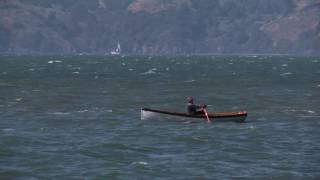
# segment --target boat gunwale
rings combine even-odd
[[[237,112],[222,112],[212,113],[208,113],[208,116],[211,118],[233,118],[242,117],[246,117],[248,113],[245,111],[239,111]],[[204,115],[195,115],[187,113],[176,112],[172,112],[163,110],[159,110],[148,108],[143,108],[140,110],[145,111],[147,111],[152,112],[165,114],[172,115],[187,117],[196,118],[205,118],[207,117],[203,114]]]

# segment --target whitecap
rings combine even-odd
[[[168,67],[167,66],[166,71],[169,71],[171,69]]]
[[[49,63],[50,64],[54,63],[55,62],[51,60],[47,62]]]
[[[73,74],[79,74],[79,72],[75,71],[77,72],[73,72]]]
[[[86,109],[84,110],[77,111],[77,112],[82,113],[90,111]]]
[[[114,111],[111,109],[109,110],[107,110],[107,112],[112,113]]]
[[[280,74],[280,76],[288,76],[293,74],[291,72],[288,72]]]
[[[131,68],[127,69],[130,71],[134,71],[135,70]]]
[[[29,71],[35,71],[35,69],[34,68],[30,68]]]
[[[126,66],[126,64],[124,63],[120,63],[124,66]]]
[[[54,112],[50,114],[62,116],[65,115],[69,115],[71,113],[65,112]]]
[[[23,98],[17,98],[14,100],[19,101],[23,100]]]
[[[141,75],[145,75],[152,74],[156,74],[156,72],[152,69],[149,70],[143,73],[141,73]]]
[[[305,111],[310,114],[315,114],[315,111],[309,110]]]
[[[148,163],[143,161],[137,161],[139,162],[134,162],[131,164],[136,165],[148,165]]]
[[[281,66],[283,67],[287,67],[289,65],[287,64],[282,64]]]
[[[57,63],[62,63],[62,61],[58,60],[53,61]]]

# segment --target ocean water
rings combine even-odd
[[[180,56],[174,57],[154,56],[130,56],[126,57],[88,56],[0,56],[0,179],[180,179],[232,179],[236,178],[253,179],[320,179],[320,173],[320,101],[320,57],[264,56]],[[245,123],[222,122],[204,123],[185,123],[172,117],[141,120],[140,109],[146,107],[177,111],[185,111],[186,96],[193,96],[196,102],[208,104],[208,110],[212,112],[246,110],[249,114]]]

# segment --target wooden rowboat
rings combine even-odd
[[[217,121],[227,121],[240,122],[244,122],[246,118],[248,113],[245,111],[239,111],[237,112],[222,112],[208,113],[208,115],[210,119],[212,122]],[[157,113],[161,114],[177,116],[182,117],[194,118],[198,118],[206,120],[206,118],[207,118],[205,114],[200,114],[194,115],[189,113],[179,112],[174,112],[162,110],[158,110],[149,108],[142,108],[141,111],[141,118],[144,119],[146,118],[142,116],[148,116],[147,113]]]

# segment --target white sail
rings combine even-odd
[[[116,51],[119,52],[121,52],[121,47],[119,41],[118,42]]]
[[[121,53],[121,46],[119,42],[118,40],[117,47],[114,51],[111,51],[111,55],[120,55]]]

